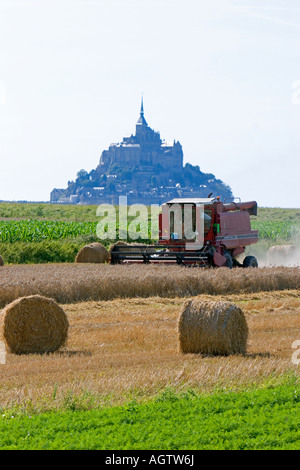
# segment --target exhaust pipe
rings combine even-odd
[[[257,216],[257,203],[256,201],[253,201],[249,202],[240,202],[236,203],[234,202],[222,204],[225,212],[230,211],[234,211],[239,210],[243,211],[244,210],[248,212],[250,216],[251,215]]]

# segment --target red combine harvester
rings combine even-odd
[[[244,253],[246,246],[258,242],[258,231],[251,230],[250,215],[257,215],[257,205],[256,201],[248,202],[235,202],[221,203],[220,198],[192,199],[183,199],[174,199],[162,205],[162,210],[159,216],[159,240],[156,244],[148,245],[120,245],[116,244],[111,252],[111,264],[130,263],[174,263],[180,265],[205,267],[206,266],[219,267],[226,266],[230,268],[235,267],[257,267],[258,263],[254,256],[246,256],[241,264],[235,257]]]

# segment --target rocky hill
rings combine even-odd
[[[102,152],[99,164],[96,169],[89,172],[82,169],[77,174],[76,181],[69,181],[66,189],[54,189],[51,193],[51,202],[82,204],[118,203],[119,196],[127,196],[128,204],[139,203],[148,205],[153,204],[159,204],[176,197],[207,197],[210,193],[222,199],[232,197],[231,188],[213,175],[201,172],[200,168],[187,163],[183,166],[183,151],[180,142],[169,143],[161,139],[160,134],[149,127],[144,116],[144,109],[142,100],[140,116],[136,124],[136,132],[129,137],[124,137],[120,143],[114,143],[110,145],[108,150]]]

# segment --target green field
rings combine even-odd
[[[130,449],[165,450],[228,449],[232,450],[277,449],[300,449],[300,386],[292,382],[262,389],[239,392],[216,392],[210,395],[202,396],[191,391],[179,394],[167,390],[154,400],[142,403],[132,402],[127,405],[92,409],[76,409],[76,403],[69,403],[69,409],[56,412],[22,414],[17,411],[2,410],[0,420],[0,449],[51,450],[57,449],[80,450],[125,450]]]
[[[18,219],[29,220],[27,219],[72,221],[89,222],[96,222],[96,206],[59,205],[42,203],[4,203],[0,203],[0,220]]]
[[[88,243],[99,241],[96,231],[97,225],[100,220],[96,213],[97,206],[84,206],[13,203],[0,203],[0,253],[6,264],[41,263],[50,262],[74,262],[76,255],[81,248]],[[107,249],[114,240],[102,240]],[[132,221],[133,217],[128,217],[128,224]],[[117,239],[120,228],[117,224]],[[146,244],[149,239],[143,239]]]
[[[20,219],[26,220],[30,219],[39,220],[74,221],[75,222],[97,222],[96,212],[97,206],[93,205],[89,206],[52,204],[40,203],[6,203],[2,202],[0,205],[0,220],[22,220]],[[257,217],[252,218],[259,221],[282,222],[291,222],[300,224],[300,209],[262,208],[264,207],[259,207]]]
[[[96,230],[97,222],[86,222],[64,221],[23,220],[17,221],[11,220],[9,221],[0,221],[0,243],[30,242],[39,242],[45,240],[54,240],[77,239],[83,236],[89,236],[97,238]],[[262,239],[274,241],[281,240],[287,240],[292,239],[295,234],[298,226],[296,222],[292,221],[274,221],[252,220],[252,228],[259,231],[260,237]]]
[[[87,243],[99,240],[96,233],[96,228],[100,219],[96,214],[97,206],[83,206],[24,203],[0,203],[0,252],[6,263],[73,262],[79,249]],[[300,209],[293,209],[259,208],[257,217],[252,217],[252,228],[259,231],[259,244],[255,247],[254,254],[260,250],[265,252],[272,243],[289,243],[299,238],[300,216]],[[105,240],[102,244],[109,246],[112,240]],[[147,238],[138,241],[147,242]],[[128,218],[129,224],[133,218]],[[117,239],[119,229],[117,225]],[[148,228],[150,234],[150,224]]]

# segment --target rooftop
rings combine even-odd
[[[213,203],[218,201],[218,199],[216,198],[175,198],[171,200],[165,203],[168,204],[201,204],[208,205],[213,204]]]

